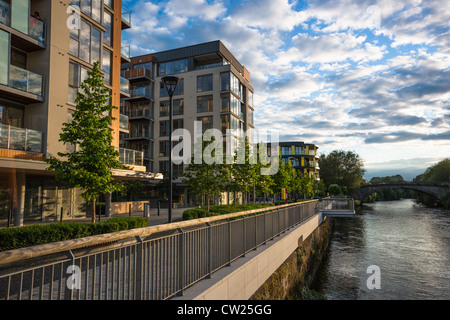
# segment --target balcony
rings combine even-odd
[[[126,44],[122,43],[121,46],[121,53],[122,63],[130,62],[131,61],[130,58],[131,57],[130,50],[130,46]]]
[[[131,28],[131,12],[127,9],[124,7],[122,7],[122,14],[121,18],[122,22],[122,30]]]
[[[129,120],[135,120],[144,118],[145,119],[149,119],[149,120],[153,119],[153,115],[150,113],[150,109],[132,109],[129,113]]]
[[[27,52],[31,52],[37,50],[44,49],[46,40],[46,23],[31,16],[26,11],[27,8],[18,7],[15,14],[12,14],[11,5],[3,0],[0,0],[0,23],[7,27],[6,29],[11,35],[11,44],[14,46]]]
[[[26,104],[30,104],[44,101],[44,78],[43,76],[21,68],[11,65],[9,66],[9,78],[7,86],[0,85],[0,90],[4,98],[20,103]]]
[[[152,98],[152,92],[149,87],[137,87],[139,88],[134,88],[130,90],[130,97],[127,99],[125,100],[130,101],[134,101],[134,102],[142,100],[151,100]]]
[[[121,114],[120,113],[119,129],[122,131],[128,132],[129,128],[129,119],[127,115]]]
[[[122,148],[118,148],[120,153],[119,158],[119,162],[125,165],[143,166],[144,154],[144,152],[142,151],[133,150],[129,149]]]
[[[128,80],[122,77],[120,77],[120,90],[121,96],[126,97],[126,98],[130,97],[130,84]]]
[[[125,72],[125,78],[127,78],[130,82],[131,83],[144,80],[148,80],[148,81],[153,79],[151,70],[144,68],[139,68],[141,69],[136,69],[130,70]]]
[[[43,137],[42,132],[37,131],[29,129],[15,127],[7,125],[0,124],[0,148],[4,149],[22,151],[36,153],[42,153]]]
[[[131,129],[130,132],[129,137],[124,139],[125,140],[141,140],[143,139],[148,140],[153,139],[153,135],[151,131],[149,129],[139,128],[137,129]]]

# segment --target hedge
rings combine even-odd
[[[61,241],[108,233],[148,226],[148,219],[143,217],[117,217],[98,223],[65,222],[45,225],[36,224],[17,228],[8,228],[0,229],[0,248],[15,248]]]
[[[209,212],[206,207],[189,209],[183,212],[183,220],[188,220],[201,218],[219,215],[232,213],[236,212],[245,211],[263,208],[273,206],[273,203],[250,203],[252,204],[232,205],[214,205],[210,206]]]

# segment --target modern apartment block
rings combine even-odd
[[[45,158],[75,147],[64,145],[59,139],[63,123],[70,121],[75,106],[74,102],[81,82],[86,78],[95,61],[100,61],[105,77],[105,85],[111,91],[111,104],[119,107],[121,98],[130,97],[128,81],[120,77],[121,63],[129,61],[129,48],[121,42],[121,31],[131,27],[130,12],[122,7],[122,0],[95,0],[91,1],[69,0],[50,1],[46,0],[0,0],[0,222],[3,226],[11,211],[15,225],[21,225],[24,220],[58,221],[62,210],[64,217],[85,216],[84,204],[78,190],[65,188],[56,182],[53,175],[46,170]],[[142,152],[120,149],[122,162],[130,165],[126,172],[115,172],[116,176],[132,176],[135,169],[146,171],[142,164]],[[120,132],[128,132],[128,118],[117,109],[111,115],[117,119],[112,123],[114,146],[119,147]]]
[[[122,113],[128,115],[130,122],[129,133],[122,136],[123,146],[131,149],[142,150],[144,154],[144,163],[147,167],[147,171],[164,173],[168,171],[170,149],[169,144],[169,98],[165,88],[160,85],[162,77],[170,75],[179,77],[180,81],[173,97],[173,130],[180,128],[187,129],[191,134],[193,144],[194,130],[194,124],[197,120],[201,125],[202,131],[211,128],[222,130],[224,142],[226,141],[227,129],[232,130],[230,134],[230,140],[232,144],[237,145],[238,133],[236,129],[242,129],[252,140],[253,118],[253,94],[254,90],[251,84],[249,72],[219,40],[195,45],[131,58],[131,62],[122,64],[122,75],[130,81],[131,89],[129,98],[123,98],[121,106]],[[173,165],[174,176],[181,176],[183,171],[183,165]]]
[[[300,172],[308,173],[309,177],[314,177],[318,182],[320,180],[319,171],[320,171],[318,159],[319,159],[318,148],[315,144],[309,144],[302,142],[279,142],[278,147],[278,154],[281,155],[283,161],[287,162],[290,161],[295,169],[302,171]]]

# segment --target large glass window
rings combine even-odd
[[[9,41],[10,41],[9,37],[9,33],[5,32],[2,30],[0,30],[0,83],[6,85],[8,85],[9,66],[9,57],[10,49]]]
[[[160,128],[159,129],[159,135],[160,137],[165,136],[169,136],[169,120],[159,121]],[[182,119],[174,119],[173,122],[173,126],[172,130],[181,129],[184,127],[184,120]]]
[[[103,1],[101,0],[81,0],[80,7],[81,5],[81,11],[96,21],[100,23],[101,21],[101,8]]]
[[[80,26],[81,26],[80,30],[75,29],[71,30],[70,35],[70,42],[69,51],[72,55],[92,64],[100,58],[101,48],[101,32],[97,29],[93,27],[88,23],[82,19]]]
[[[163,63],[162,62],[159,66],[159,76],[162,76],[174,74],[186,72],[188,71],[188,59],[183,59],[181,60],[174,61]]]
[[[207,116],[203,117],[199,117],[198,116],[197,121],[201,121],[202,125],[202,132],[203,134],[206,130],[214,128],[213,127],[213,116]]]
[[[104,83],[109,84],[111,84],[111,52],[108,50],[104,50],[103,52],[103,56],[102,61],[103,59],[102,68],[105,73],[104,78]]]
[[[197,112],[206,112],[213,111],[213,95],[208,95],[206,96],[201,96],[197,97]]]
[[[184,79],[180,79],[180,80],[175,90],[174,95],[180,95],[184,94]],[[160,97],[167,97],[168,95],[166,88],[163,86],[164,87],[160,88]]]
[[[213,75],[211,74],[207,74],[209,75],[202,75],[197,77],[197,92],[201,92],[213,90]]]
[[[254,113],[252,109],[248,108],[247,111],[248,109],[248,123],[253,126],[254,126]]]
[[[69,83],[68,102],[71,103],[75,103],[78,91],[80,90],[79,88],[82,82],[88,78],[88,69],[87,69],[76,63],[70,61],[69,66]]]
[[[103,25],[105,26],[106,30],[103,35],[103,42],[108,45],[112,45],[112,41],[111,43],[112,37],[112,15],[108,12],[105,9],[104,14]]]
[[[13,1],[12,2],[12,11],[11,16],[12,14],[11,22],[11,26],[15,29],[22,32],[23,33],[28,34],[29,28],[28,26],[29,22],[30,11],[29,4],[30,0],[15,0]]]
[[[184,111],[184,99],[177,99],[173,100],[173,114],[174,116],[179,115],[183,115]],[[160,117],[167,116],[169,116],[170,101],[160,101]]]

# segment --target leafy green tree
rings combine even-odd
[[[202,157],[202,163],[195,163],[193,154],[191,162],[184,170],[182,181],[188,185],[192,193],[196,195],[206,196],[207,200],[207,208],[209,212],[210,199],[220,195],[221,186],[226,180],[224,168],[222,165],[215,162],[210,164],[206,163],[204,157]],[[207,146],[203,140],[201,152],[203,152]],[[213,151],[212,156],[215,157],[215,151]],[[198,153],[200,150],[196,150]]]
[[[112,133],[111,122],[115,119],[109,115],[116,107],[109,105],[109,90],[103,86],[103,77],[98,62],[95,62],[92,71],[88,72],[88,77],[81,85],[75,102],[76,110],[72,116],[72,122],[63,124],[62,132],[59,141],[76,146],[76,150],[72,152],[58,152],[59,159],[53,156],[45,160],[49,165],[48,170],[56,173],[56,180],[73,188],[78,187],[83,191],[81,195],[85,200],[91,204],[92,216],[92,221],[95,222],[95,203],[99,196],[108,193],[121,190],[122,186],[121,182],[113,179],[112,169],[126,168],[118,162],[119,153],[112,144]]]
[[[416,177],[413,181],[431,182],[450,181],[450,158],[445,158],[439,162],[434,165],[430,166],[424,173]],[[433,206],[437,203],[435,198],[429,195],[422,193],[418,192],[414,192],[416,201],[429,206]],[[447,207],[450,207],[450,200],[448,195],[450,192],[444,197],[442,204]]]
[[[333,184],[338,184],[341,188],[346,187],[349,192],[359,187],[362,181],[362,178],[365,172],[363,166],[363,162],[359,155],[351,151],[335,150],[327,155],[323,154],[319,157],[320,175],[327,187]]]
[[[274,193],[272,189],[274,185],[273,175],[265,175],[261,174],[261,169],[269,167],[267,153],[267,148],[265,144],[261,142],[259,145],[258,154],[259,154],[257,162],[256,174],[255,187],[257,195],[262,195],[266,196],[268,194]]]

